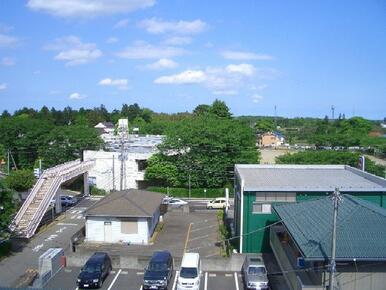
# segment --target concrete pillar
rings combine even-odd
[[[86,172],[83,174],[84,182],[84,196],[88,196],[90,195],[89,188],[88,176],[88,172]]]
[[[60,196],[60,190],[58,190],[55,194],[54,198],[55,200],[55,212],[58,214],[62,212],[62,208]]]

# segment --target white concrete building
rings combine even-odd
[[[108,195],[95,204],[86,211],[86,242],[112,243],[148,244],[151,237],[159,220],[160,214],[160,206],[164,195],[159,193],[131,189],[125,191],[115,192]]]
[[[138,188],[140,189],[145,187],[144,180],[144,175],[147,164],[147,160],[158,151],[156,146],[162,142],[164,136],[156,135],[147,135],[143,136],[135,135],[129,135],[122,145],[118,141],[109,143],[110,148],[107,149],[111,151],[99,151],[85,150],[83,154],[84,161],[85,160],[95,159],[95,166],[89,173],[89,183],[107,191],[116,190],[122,190],[132,188]],[[124,149],[124,156],[123,167],[121,160],[121,145]]]

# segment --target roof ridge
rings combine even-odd
[[[94,209],[99,208],[99,207],[111,202],[121,197],[123,193],[121,192],[113,192],[108,194],[103,198],[88,208],[86,211],[87,212]]]
[[[147,212],[140,206],[131,198],[130,193],[134,191],[133,190],[129,190],[124,196],[124,198],[130,202],[138,209],[142,212],[148,215],[150,214]]]

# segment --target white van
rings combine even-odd
[[[177,283],[177,290],[199,290],[200,288],[201,263],[199,253],[185,253],[182,260],[181,267],[178,278]]]

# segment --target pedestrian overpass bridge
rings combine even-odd
[[[84,176],[84,193],[88,195],[88,172],[95,164],[95,160],[90,160],[84,161],[77,160],[73,161],[67,162],[45,170],[34,186],[13,220],[9,227],[18,237],[29,238],[33,236],[44,215],[48,209],[52,200],[56,195],[58,190],[63,183],[76,177],[83,174]],[[61,209],[60,198],[56,198],[56,208],[60,211]]]

